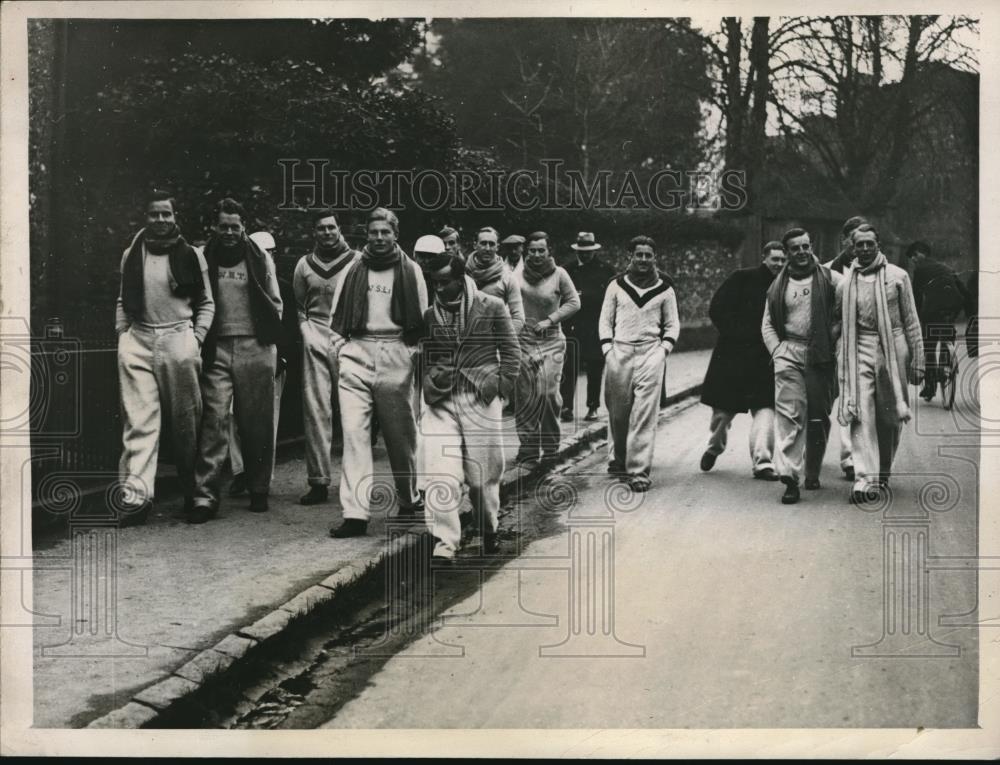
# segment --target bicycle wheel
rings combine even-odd
[[[956,394],[958,369],[957,356],[951,343],[942,343],[942,357],[941,376],[941,394],[944,410],[951,410],[954,404]]]

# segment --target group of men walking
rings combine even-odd
[[[334,423],[338,416],[344,441],[338,493],[343,519],[329,533],[339,539],[367,534],[373,497],[382,493],[372,454],[376,424],[383,435],[399,516],[414,519],[424,512],[439,559],[450,560],[472,530],[480,528],[485,552],[498,550],[499,482],[504,471],[503,418],[513,414],[520,444],[515,461],[529,468],[546,467],[557,458],[562,421],[573,420],[578,369],[586,371],[586,420],[596,419],[603,384],[609,424],[608,470],[637,491],[648,491],[666,359],[680,336],[677,300],[672,280],[656,268],[655,241],[644,235],[630,240],[627,269],[618,276],[595,256],[601,245],[586,231],[572,245],[576,258],[565,268],[556,265],[548,233],[503,238],[489,225],[476,232],[473,251],[464,256],[454,228],[417,238],[412,258],[400,248],[398,217],[381,207],[367,215],[365,246],[357,251],[348,244],[332,210],[314,216],[314,249],[298,261],[290,284],[277,279],[270,233],[246,234],[247,212],[232,198],[217,203],[212,234],[200,250],[181,236],[171,195],[156,191],[146,203],[146,225],[123,252],[116,322],[124,430],[121,469],[125,524],[142,522],[152,505],[160,430],[170,434],[188,522],[205,523],[219,512],[226,459],[236,474],[229,494],[248,493],[251,512],[267,512],[281,392],[296,334],[302,342],[302,393],[307,491],[298,502],[311,506],[329,501]],[[703,384],[702,401],[711,407],[710,436],[699,467],[710,471],[724,450],[735,414],[751,412],[750,453],[753,478],[784,483],[782,503],[799,502],[800,486],[817,491],[834,409],[841,429],[841,468],[853,483],[850,499],[863,503],[888,485],[903,423],[910,419],[908,385],[922,382],[925,364],[941,363],[936,352],[925,354],[928,317],[942,319],[941,290],[958,290],[921,243],[914,246],[923,315],[906,271],[886,261],[875,227],[854,217],[843,226],[841,252],[831,263],[820,264],[806,230],[795,227],[763,247],[761,265],[736,271],[717,289],[708,312],[720,335]],[[461,512],[466,487],[473,512]]]
[[[797,227],[763,246],[761,266],[737,271],[720,286],[711,303],[710,316],[720,334],[703,386],[702,402],[713,408],[709,440],[699,467],[710,471],[726,446],[728,428],[736,414],[751,411],[750,449],[753,478],[783,482],[782,503],[791,504],[801,500],[800,484],[807,490],[820,490],[820,471],[831,428],[830,416],[835,407],[841,434],[840,466],[853,485],[848,499],[856,504],[872,500],[888,486],[903,425],[911,418],[908,385],[919,385],[934,356],[925,356],[924,341],[935,322],[953,325],[957,310],[944,317],[940,306],[942,292],[963,290],[954,273],[941,264],[917,264],[915,281],[930,282],[929,271],[938,279],[937,286],[916,299],[907,270],[890,263],[881,249],[878,231],[859,216],[844,222],[841,252],[833,261],[821,265],[813,252],[809,232]],[[920,242],[915,251],[930,249]]]
[[[125,524],[142,522],[152,505],[160,428],[170,433],[189,523],[204,523],[217,515],[221,502],[221,476],[227,456],[234,462],[233,496],[247,490],[251,512],[267,512],[281,388],[296,329],[302,340],[302,393],[308,490],[298,501],[308,506],[329,500],[334,417],[339,416],[344,441],[339,491],[342,521],[329,532],[337,539],[366,534],[373,500],[380,488],[373,460],[373,429],[377,422],[384,439],[400,516],[414,518],[425,509],[438,559],[452,559],[469,528],[481,528],[484,550],[496,552],[500,481],[505,463],[502,442],[503,406],[515,418],[520,445],[515,461],[527,467],[545,467],[555,459],[567,410],[560,390],[574,393],[564,374],[575,384],[578,357],[588,372],[587,420],[596,418],[602,376],[607,391],[611,439],[609,469],[638,491],[648,490],[657,410],[666,359],[678,337],[677,302],[670,279],[657,272],[653,239],[633,238],[627,272],[617,277],[592,257],[598,246],[592,234],[581,233],[576,244],[578,287],[567,270],[555,264],[551,239],[544,231],[502,240],[491,226],[476,232],[475,251],[464,257],[454,228],[417,239],[412,259],[399,245],[399,221],[391,211],[378,207],[367,216],[365,247],[354,251],[343,237],[333,211],[320,212],[314,222],[315,248],[298,262],[290,285],[278,281],[273,258],[274,240],[267,232],[246,233],[246,211],[232,198],[217,203],[212,234],[201,251],[181,237],[173,198],[155,192],[146,203],[146,224],[123,255],[117,321],[124,429],[121,463]],[[564,323],[584,352],[568,361]],[[461,514],[463,486],[467,487],[473,513]],[[569,323],[587,305],[579,322]]]

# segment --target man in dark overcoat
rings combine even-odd
[[[767,290],[785,262],[786,256],[780,241],[770,241],[763,247],[761,265],[734,271],[714,293],[708,314],[719,332],[719,338],[710,361],[702,389],[701,401],[712,408],[709,442],[700,462],[701,469],[706,472],[713,467],[717,458],[726,449],[728,432],[735,414],[750,411],[753,418],[750,434],[750,450],[754,478],[773,481],[778,479],[772,460],[774,445],[774,377],[770,356],[762,339],[760,321],[766,301]]]
[[[598,324],[607,286],[615,276],[614,270],[596,256],[601,247],[592,232],[579,232],[576,243],[570,246],[576,252],[576,260],[565,267],[577,289],[581,304],[579,312],[570,319],[566,327],[567,341],[560,392],[563,400],[562,421],[571,423],[575,417],[574,404],[579,371],[586,370],[587,379],[586,398],[587,412],[584,419],[591,422],[597,419],[605,361],[598,335]]]

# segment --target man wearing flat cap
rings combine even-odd
[[[518,272],[523,266],[523,253],[525,241],[524,236],[516,235],[509,235],[500,242],[500,256],[506,263],[512,273]]]
[[[563,407],[561,418],[563,422],[573,422],[575,415],[574,401],[578,378],[581,370],[586,370],[587,380],[586,415],[584,419],[591,422],[597,419],[604,368],[604,358],[601,348],[598,330],[599,319],[606,288],[616,274],[596,256],[601,247],[592,232],[580,232],[571,248],[576,254],[576,259],[565,266],[577,290],[581,304],[580,310],[569,321],[565,329],[567,336],[567,346],[562,375],[561,388]]]

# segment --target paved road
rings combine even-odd
[[[428,635],[394,656],[324,727],[368,728],[867,727],[971,727],[978,715],[978,644],[969,613],[976,609],[976,573],[961,569],[975,552],[979,436],[970,430],[978,415],[963,391],[955,414],[921,402],[898,455],[893,498],[884,511],[865,512],[846,503],[849,485],[837,470],[836,440],[832,437],[820,492],[807,492],[798,506],[780,505],[781,485],[751,480],[746,449],[749,420],[737,417],[728,451],[709,474],[698,472],[709,412],[694,404],[660,425],[652,489],[637,505],[605,476],[602,453],[547,481],[548,492],[521,504],[519,512],[560,520],[557,532],[531,543],[471,596],[446,610]],[[470,576],[458,570],[437,576]]]

